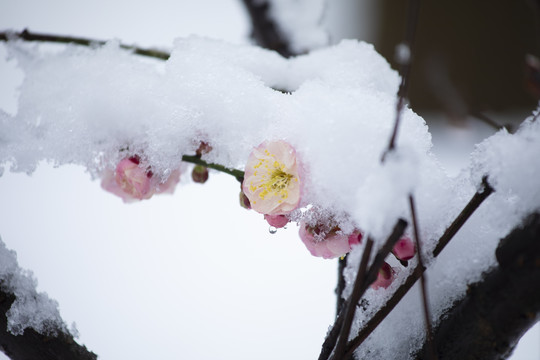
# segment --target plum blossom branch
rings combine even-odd
[[[408,18],[406,32],[406,38],[403,44],[399,45],[405,49],[406,56],[402,56],[398,59],[401,65],[400,72],[402,77],[398,92],[398,100],[396,106],[396,116],[394,125],[388,146],[388,151],[394,150],[397,137],[397,134],[401,118],[401,113],[408,95],[409,81],[412,64],[412,57],[411,55],[414,45],[420,5],[420,0],[410,0],[409,3]]]
[[[427,292],[426,278],[423,272],[420,275],[420,281],[422,300],[423,310],[426,332],[426,344],[428,359],[435,360],[437,359],[437,355],[433,346],[433,333],[431,323],[431,319],[429,307],[429,302]],[[419,228],[415,204],[414,198],[411,193],[409,196],[409,202],[413,226],[413,231],[417,252],[418,263],[421,268],[425,268],[423,263],[419,232]]]
[[[470,358],[481,359],[500,359],[507,358],[523,334],[540,319],[540,291],[536,285],[540,283],[540,213],[535,213],[525,218],[523,225],[517,227],[501,240],[495,252],[497,264],[482,276],[482,280],[468,286],[467,296],[453,304],[451,308],[445,312],[444,319],[435,330],[434,343],[438,352],[447,358],[456,359]],[[425,359],[425,347],[411,358],[416,359]]]
[[[401,237],[407,226],[407,222],[400,218],[396,223],[391,234],[389,236],[384,244],[377,253],[370,267],[365,276],[358,274],[355,282],[360,281],[362,286],[358,298],[354,303],[354,307],[367,288],[376,278],[378,273],[384,262],[384,260],[391,252],[395,244]],[[327,360],[335,346],[338,336],[346,317],[345,313],[351,302],[351,297],[345,303],[332,328],[325,340],[323,344],[319,360]],[[354,314],[349,314],[349,316],[354,316]]]
[[[244,177],[244,172],[240,170],[234,169],[229,168],[219,164],[212,163],[208,163],[203,160],[197,155],[182,155],[182,161],[199,165],[225,173],[231,175],[237,179],[238,181],[242,182]]]
[[[405,281],[396,291],[386,303],[385,305],[376,312],[359,332],[355,338],[348,343],[347,350],[344,359],[352,358],[354,352],[394,308],[407,293],[420,277],[422,273],[427,269],[423,266],[418,264]],[[437,242],[433,256],[436,257],[465,223],[467,219],[471,216],[482,203],[494,190],[489,184],[486,177],[483,180],[483,188],[478,190],[473,196],[469,202],[461,212],[457,216]]]
[[[349,335],[357,304],[364,291],[367,289],[366,280],[366,269],[370,257],[373,244],[373,240],[368,237],[362,256],[361,262],[360,262],[351,296],[345,311],[345,316],[334,352],[334,358],[340,359],[343,354]]]
[[[21,39],[27,41],[36,41],[69,44],[75,44],[85,46],[93,46],[106,44],[106,41],[77,37],[58,35],[30,32],[27,28],[21,32],[14,32],[8,31],[0,32],[0,41],[5,41]],[[170,57],[170,53],[161,50],[141,48],[133,45],[119,44],[120,48],[131,51],[135,54],[162,60],[166,60]]]
[[[494,190],[489,183],[487,177],[482,178],[482,188],[475,193],[469,202],[446,230],[439,240],[433,252],[434,257],[438,256],[443,249],[468,219],[476,210],[486,198],[494,192]]]

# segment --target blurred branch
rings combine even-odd
[[[446,313],[443,320],[435,330],[434,343],[439,354],[446,359],[504,359],[508,357],[523,334],[540,319],[540,249],[540,214],[536,213],[530,216],[524,221],[524,225],[513,230],[508,236],[501,240],[496,251],[498,265],[483,276],[481,281],[469,286],[466,296],[455,303]],[[425,346],[417,355],[416,359],[427,359]]]
[[[16,298],[14,294],[7,292],[0,285],[0,351],[4,352],[11,360],[82,360],[96,360],[98,356],[87,350],[85,346],[78,345],[71,335],[59,329],[56,335],[43,335],[30,328],[25,329],[24,334],[15,336],[7,331],[7,318],[6,314],[11,307]]]
[[[98,46],[106,44],[106,41],[83,38],[79,37],[63,36],[58,35],[34,33],[29,31],[27,28],[21,32],[0,32],[0,41],[5,41],[21,39],[27,41],[35,41],[68,44],[75,44],[85,46]],[[141,48],[131,45],[119,44],[120,48],[131,51],[135,54],[162,60],[166,60],[170,57],[170,53],[154,49],[149,49]]]
[[[398,59],[400,67],[401,82],[398,91],[398,100],[396,106],[396,116],[393,129],[388,147],[388,151],[394,150],[402,111],[408,96],[409,81],[412,64],[412,56],[416,37],[416,33],[420,4],[420,0],[409,0],[409,5],[405,41],[401,45],[406,54]]]
[[[279,27],[269,13],[270,4],[266,1],[254,0],[242,0],[247,10],[251,20],[252,28],[252,37],[259,46],[275,51],[285,57],[290,57],[296,54],[290,49],[289,40],[285,37],[279,29]]]

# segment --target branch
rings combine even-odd
[[[426,277],[422,272],[420,275],[420,285],[426,333],[426,347],[429,360],[438,360],[432,342],[433,334],[431,322],[431,317],[428,298]],[[420,241],[419,228],[414,197],[411,193],[409,196],[409,202],[413,226],[413,231],[417,254],[418,264],[421,268],[425,268],[422,257],[421,243]]]
[[[435,331],[434,344],[442,359],[504,359],[508,357],[522,335],[540,319],[540,249],[540,214],[536,213],[526,219],[523,226],[515,229],[506,237],[500,241],[496,254],[498,265],[487,273],[480,282],[470,285],[465,297],[453,305]],[[415,358],[425,360],[425,346]]]
[[[75,44],[85,46],[93,46],[106,44],[106,41],[76,37],[46,34],[34,33],[29,31],[26,29],[21,32],[0,32],[0,41],[6,41],[20,39],[27,41],[36,41],[57,43],[70,44]],[[149,49],[141,48],[131,45],[119,44],[120,48],[131,51],[135,54],[162,60],[166,60],[170,57],[170,53],[154,49]]]
[[[365,276],[361,273],[357,273],[357,277],[355,281],[355,287],[358,280],[362,284],[358,297],[354,303],[355,305],[370,284],[376,279],[378,271],[381,268],[385,258],[389,255],[395,244],[403,234],[407,226],[407,222],[400,218],[396,223],[391,234],[389,236],[384,244],[377,253],[370,267]],[[329,358],[335,345],[346,318],[347,318],[346,313],[351,301],[352,295],[344,304],[341,311],[338,315],[336,320],[325,340],[322,346],[321,352],[319,356],[319,360],[325,360]],[[349,316],[353,316],[354,314],[349,313]]]
[[[244,172],[240,170],[232,169],[226,167],[222,165],[213,163],[208,163],[203,160],[197,155],[182,155],[182,161],[191,163],[204,166],[233,176],[240,182],[242,182],[244,177]]]
[[[354,339],[349,342],[346,354],[344,358],[347,359],[352,358],[354,352],[363,342],[395,307],[406,294],[427,268],[419,264],[406,279],[403,285],[401,285],[383,307],[377,311],[360,331]],[[486,177],[483,180],[483,188],[477,191],[473,196],[469,202],[448,228],[438,241],[435,249],[437,253],[433,252],[436,257],[459,230],[467,220],[487,197],[494,191],[488,183]]]
[[[396,116],[392,133],[388,147],[388,152],[393,151],[394,149],[403,108],[408,95],[409,81],[412,64],[412,52],[415,42],[419,11],[420,4],[420,0],[409,0],[409,5],[405,41],[403,45],[408,49],[408,56],[404,59],[400,59],[400,73],[402,77],[398,92],[398,100],[396,106]]]
[[[352,292],[347,306],[345,312],[345,317],[340,331],[339,336],[334,352],[334,358],[339,359],[342,357],[346,344],[348,340],[357,305],[361,297],[369,285],[368,278],[366,275],[366,271],[370,256],[372,247],[374,242],[371,238],[368,238],[363,252],[361,261],[360,262]]]
[[[77,344],[71,335],[59,329],[57,335],[43,335],[30,328],[25,329],[24,334],[15,336],[7,331],[7,318],[6,314],[15,300],[15,295],[4,290],[0,286],[0,351],[4,352],[11,360],[73,360],[96,360],[98,356],[88,350],[83,346]]]
[[[338,262],[338,278],[337,285],[335,290],[336,296],[336,318],[342,310],[345,301],[343,298],[342,294],[346,284],[345,281],[344,275],[343,273],[346,267],[347,263],[347,256],[339,259]]]
[[[251,19],[252,29],[252,37],[256,42],[260,46],[277,52],[285,57],[290,57],[296,54],[291,49],[288,39],[280,32],[279,27],[269,14],[269,4],[267,1],[247,0],[242,0],[248,12]]]

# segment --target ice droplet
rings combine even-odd
[[[277,228],[272,226],[270,226],[269,229],[270,234],[275,234],[277,232]]]

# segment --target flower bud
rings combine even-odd
[[[415,244],[408,236],[404,236],[398,240],[393,249],[392,252],[396,257],[398,259],[404,261],[410,260],[415,254]]]
[[[209,176],[209,172],[207,168],[201,165],[196,165],[193,169],[191,175],[194,182],[203,184],[207,181]]]
[[[277,228],[282,228],[288,224],[289,220],[285,215],[270,215],[266,214],[265,213],[264,218],[268,223],[269,225],[274,227]]]
[[[248,210],[252,209],[251,208],[251,205],[249,200],[247,196],[245,195],[243,191],[240,191],[239,196],[239,200],[240,206]]]
[[[390,265],[388,263],[384,262],[381,268],[378,273],[377,278],[370,286],[374,289],[376,290],[382,287],[383,288],[388,288],[394,279],[394,271]]]
[[[200,157],[199,158],[203,155],[209,153],[212,149],[212,148],[207,142],[201,141],[197,150],[196,151],[196,156]]]
[[[356,245],[361,244],[363,236],[361,232],[356,230],[348,237],[349,243],[351,245]]]

